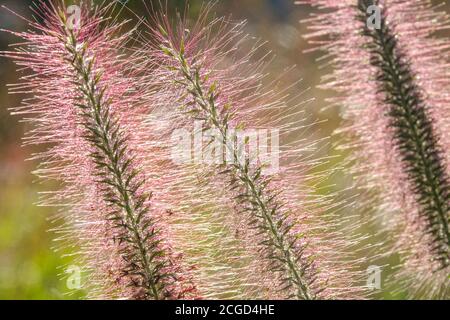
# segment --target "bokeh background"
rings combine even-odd
[[[21,123],[19,118],[11,115],[8,108],[18,105],[23,97],[8,95],[7,83],[16,83],[18,80],[13,63],[0,57],[0,299],[64,299],[83,298],[85,294],[82,290],[70,290],[62,277],[65,265],[71,265],[71,251],[53,251],[55,234],[52,230],[53,226],[51,219],[55,209],[36,206],[38,194],[46,189],[31,175],[37,163],[27,160],[38,149],[31,147],[21,147],[21,140],[27,128]],[[302,53],[309,48],[302,36],[306,31],[306,25],[298,22],[308,16],[312,9],[305,5],[297,6],[293,4],[294,0],[217,0],[214,12],[218,15],[225,15],[237,20],[247,19],[247,32],[256,38],[266,42],[266,49],[272,51],[275,56],[269,70],[272,75],[281,74],[285,69],[295,65],[295,69],[285,81],[294,82],[303,79],[294,90],[305,90],[304,99],[316,99],[304,106],[313,119],[319,120],[315,138],[328,137],[341,121],[338,108],[326,108],[326,97],[332,94],[315,88],[320,82],[321,75],[330,71],[315,60],[320,56],[316,53]],[[0,7],[0,29],[21,30],[27,29],[27,23]],[[30,17],[32,0],[0,0],[1,4],[25,17]],[[10,45],[16,43],[17,39],[5,32],[0,32],[0,50],[7,50]],[[149,2],[158,0],[122,0],[136,12],[144,12],[141,1]],[[189,13],[193,19],[200,9],[203,0],[189,0]],[[376,298],[390,299],[404,297],[401,291],[395,293],[382,291],[375,294]],[[187,1],[179,0],[167,0],[169,7],[184,10]],[[335,152],[329,145],[321,151],[325,154],[331,154]]]

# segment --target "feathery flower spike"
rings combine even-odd
[[[408,285],[413,296],[449,298],[450,252],[450,201],[449,154],[447,150],[450,145],[449,125],[450,97],[448,93],[450,87],[448,65],[448,43],[444,40],[433,37],[434,32],[448,28],[449,16],[434,9],[428,0],[362,0],[335,2],[335,1],[300,1],[314,4],[321,9],[332,9],[332,11],[311,18],[313,32],[308,38],[322,38],[317,41],[321,48],[328,50],[334,59],[335,72],[323,87],[336,90],[341,96],[333,101],[345,107],[343,115],[351,123],[342,131],[358,139],[359,143],[351,146],[356,152],[356,172],[369,191],[374,188],[381,192],[379,212],[386,212],[388,225],[401,231],[394,250],[401,252],[406,270],[403,275],[412,279]],[[379,25],[371,26],[368,22],[379,9]]]
[[[20,51],[2,53],[32,73],[22,77],[23,82],[12,87],[13,93],[24,92],[32,95],[15,112],[34,125],[26,140],[26,144],[40,144],[51,145],[46,151],[35,156],[41,163],[36,173],[40,177],[59,180],[62,185],[60,190],[49,193],[43,203],[47,205],[62,205],[61,216],[68,224],[69,230],[62,228],[63,238],[81,247],[83,262],[91,276],[87,283],[92,285],[90,296],[101,298],[150,299],[175,299],[196,297],[196,290],[190,281],[189,274],[181,263],[180,256],[173,253],[163,224],[150,206],[151,194],[148,190],[152,185],[141,170],[142,155],[139,150],[139,133],[141,118],[139,104],[140,93],[134,85],[136,78],[125,72],[128,66],[120,51],[131,34],[119,34],[123,24],[104,20],[111,6],[99,7],[86,4],[76,7],[80,14],[79,19],[68,14],[64,2],[54,2],[50,5],[38,0],[34,11],[40,22],[28,21],[34,31],[22,33],[10,32],[25,40]]]
[[[162,85],[161,90],[172,92],[173,98],[168,100],[162,113],[170,114],[172,123],[202,132],[212,130],[216,133],[215,138],[208,138],[204,150],[213,144],[216,149],[228,154],[227,163],[203,168],[204,178],[223,193],[217,200],[227,203],[236,214],[227,214],[228,225],[236,230],[236,237],[246,243],[245,248],[253,258],[252,271],[258,274],[260,284],[265,288],[265,292],[259,292],[259,297],[266,292],[264,298],[291,299],[315,299],[356,298],[364,296],[364,289],[354,284],[360,280],[354,266],[343,263],[348,242],[328,222],[324,208],[317,209],[318,204],[333,207],[326,199],[315,198],[307,185],[311,178],[305,173],[313,164],[299,154],[313,148],[311,144],[300,146],[306,140],[290,142],[289,148],[281,150],[279,155],[284,165],[277,174],[271,176],[264,173],[267,164],[244,157],[236,145],[236,129],[260,128],[283,129],[280,139],[289,139],[306,129],[297,105],[289,108],[275,92],[262,87],[264,62],[251,60],[258,47],[253,48],[245,57],[239,57],[239,45],[242,41],[242,24],[231,24],[219,19],[207,24],[208,6],[192,29],[181,17],[174,29],[166,15],[157,16],[149,26],[152,37],[145,46],[139,50],[145,60],[157,61],[157,66],[151,69],[149,76],[156,74]],[[193,120],[201,121],[201,129],[192,124]],[[244,145],[248,145],[250,138],[244,138]],[[151,79],[149,83],[154,84],[157,80]],[[167,89],[167,83],[172,83],[171,88]]]

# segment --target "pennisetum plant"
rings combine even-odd
[[[48,3],[38,0],[34,9],[37,21],[28,21],[32,31],[20,33],[10,32],[23,40],[19,50],[1,54],[14,60],[18,66],[28,71],[23,75],[21,84],[12,86],[12,93],[24,93],[30,96],[20,107],[14,109],[14,114],[20,115],[33,126],[26,139],[26,144],[38,144],[47,146],[47,150],[34,156],[41,163],[36,173],[39,177],[60,180],[60,189],[45,194],[44,205],[61,205],[61,216],[67,224],[59,230],[64,234],[60,237],[81,248],[83,258],[80,262],[91,276],[85,283],[91,288],[90,296],[100,298],[152,299],[185,299],[197,297],[195,288],[182,264],[180,255],[174,253],[170,245],[170,237],[167,233],[157,211],[151,207],[151,189],[152,183],[147,174],[141,171],[143,157],[140,150],[139,129],[143,130],[139,105],[140,92],[134,84],[139,80],[127,72],[127,59],[120,53],[130,37],[129,33],[120,33],[124,23],[104,20],[112,6],[100,8],[85,4],[75,8],[69,13],[63,1]]]
[[[314,195],[308,170],[315,164],[301,155],[313,147],[306,139],[298,139],[303,131],[308,131],[298,104],[288,105],[283,99],[297,101],[292,97],[288,98],[264,86],[264,62],[253,57],[259,50],[259,46],[250,47],[242,57],[239,53],[244,42],[243,25],[216,19],[208,23],[208,6],[197,22],[192,26],[183,18],[176,19],[174,26],[166,14],[155,14],[148,24],[150,39],[136,50],[142,61],[152,61],[152,66],[147,68],[148,83],[166,94],[170,92],[173,98],[167,98],[166,106],[158,116],[158,122],[169,122],[168,131],[185,127],[195,134],[208,133],[199,152],[214,152],[220,161],[197,168],[206,184],[197,184],[196,189],[201,190],[208,186],[221,191],[208,194],[230,209],[223,213],[222,220],[225,226],[235,234],[236,241],[242,244],[240,249],[250,260],[243,268],[249,269],[242,280],[244,285],[249,284],[260,289],[251,291],[253,298],[294,299],[306,300],[321,299],[356,298],[364,296],[365,292],[354,265],[345,258],[348,254],[349,243],[336,227],[337,222],[330,219],[333,204],[323,197]],[[260,129],[280,130],[279,140],[286,143],[275,155],[281,164],[278,171],[266,173],[268,163],[251,157],[253,151],[260,154],[268,151],[263,148],[251,151],[252,134],[241,136],[242,131],[254,133]],[[272,148],[278,147],[275,136]],[[187,145],[189,155],[191,145],[190,140]],[[220,270],[210,270],[219,276]],[[201,154],[196,160],[202,161]]]
[[[277,91],[277,82],[265,85],[265,62],[254,57],[262,50],[256,43],[245,50],[244,24],[217,19],[208,22],[209,6],[192,26],[183,18],[176,19],[174,28],[166,14],[157,14],[147,25],[150,39],[143,39],[142,34],[124,31],[125,25],[109,17],[115,5],[97,6],[86,4],[68,9],[61,0],[47,3],[39,0],[35,9],[36,21],[28,21],[33,30],[26,32],[10,32],[23,40],[19,50],[1,53],[14,60],[24,73],[21,84],[12,86],[12,92],[30,95],[14,112],[33,125],[25,142],[48,148],[33,157],[41,163],[35,173],[41,178],[59,181],[59,188],[45,194],[41,204],[61,207],[59,217],[66,223],[60,229],[61,239],[69,245],[80,247],[80,262],[89,276],[87,282],[90,298],[154,299],[240,298],[247,299],[353,299],[367,296],[351,251],[352,243],[340,228],[333,212],[345,204],[331,202],[332,197],[320,196],[315,184],[327,178],[308,174],[323,161],[312,157],[316,142],[309,142],[310,124],[305,121],[299,97],[289,96],[286,90]],[[180,137],[208,133],[206,140],[196,138],[195,160],[204,160],[203,153],[226,155],[223,162],[180,164],[173,159],[174,136],[181,129],[193,129]],[[191,153],[191,141],[187,139],[181,151]],[[271,138],[271,157],[267,158],[269,130]],[[134,39],[134,52],[126,47]]]
[[[308,20],[313,31],[308,37],[330,53],[335,69],[322,87],[336,91],[341,95],[332,100],[343,107],[343,115],[348,124],[340,131],[359,141],[348,146],[354,151],[355,172],[361,184],[379,197],[377,211],[381,213],[396,241],[393,251],[401,254],[403,270],[411,296],[429,298],[449,298],[450,250],[450,177],[449,157],[450,101],[448,91],[450,87],[448,65],[448,44],[443,40],[435,37],[435,32],[448,28],[449,16],[433,7],[428,0],[371,0],[335,1],[300,1],[312,4],[324,11]]]

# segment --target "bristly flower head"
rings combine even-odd
[[[400,252],[403,259],[403,275],[410,279],[408,285],[413,296],[431,298],[449,298],[450,250],[450,154],[448,150],[450,146],[450,77],[448,65],[449,48],[448,41],[434,37],[434,32],[448,28],[449,18],[445,13],[439,12],[426,0],[355,0],[351,1],[311,0],[299,2],[313,4],[324,11],[309,20],[313,33],[308,36],[322,49],[327,50],[334,61],[335,72],[322,87],[335,90],[341,95],[332,101],[343,107],[343,116],[350,123],[342,131],[359,141],[349,146],[354,150],[356,162],[355,171],[361,182],[371,193],[378,192],[379,200],[378,212],[383,213],[383,217],[397,241],[393,252]]]
[[[165,94],[166,101],[161,101],[161,107],[152,121],[166,139],[182,128],[188,133],[180,138],[187,138],[186,150],[181,150],[189,159],[194,158],[189,174],[194,178],[180,190],[186,194],[193,193],[210,203],[212,199],[226,208],[217,213],[221,224],[216,226],[216,231],[229,230],[237,248],[234,258],[220,246],[215,250],[224,257],[220,268],[210,257],[202,257],[203,261],[210,260],[209,280],[214,277],[219,284],[209,289],[232,288],[231,282],[237,280],[243,291],[236,296],[251,298],[294,299],[315,299],[356,298],[364,296],[364,287],[358,286],[359,276],[352,263],[347,263],[349,243],[331,220],[329,200],[315,195],[311,187],[315,178],[307,174],[315,164],[307,158],[314,146],[305,139],[299,139],[304,131],[308,132],[297,97],[287,97],[287,92],[275,93],[276,82],[268,88],[264,84],[264,61],[253,58],[260,45],[255,45],[241,57],[240,51],[245,41],[242,23],[231,23],[219,18],[208,23],[208,7],[193,26],[183,18],[177,19],[175,28],[166,14],[156,14],[148,26],[152,37],[136,53],[143,61],[138,67],[148,75],[148,86]],[[267,141],[259,141],[257,150],[251,149],[257,130],[271,130],[280,134],[272,136],[272,147],[279,162],[279,170],[267,174],[267,163],[251,157],[252,152],[261,155],[267,153]],[[201,278],[206,274],[197,269],[194,276],[202,292]],[[201,138],[193,143],[201,143],[192,152],[190,134]],[[206,155],[216,154],[213,162],[202,163]],[[240,262],[238,279],[232,269],[236,261]],[[214,229],[204,228],[205,241]],[[165,159],[171,159],[167,151]],[[244,130],[244,137],[238,136]],[[213,291],[210,296],[218,296]],[[183,165],[177,164],[181,171]],[[199,240],[198,245],[205,247]]]
[[[61,181],[61,187],[57,190],[46,194],[43,205],[61,205],[60,217],[68,224],[61,229],[63,239],[81,248],[82,264],[91,276],[85,282],[92,290],[90,295],[99,298],[150,299],[165,299],[196,298],[196,292],[179,254],[171,246],[171,238],[159,211],[151,205],[151,190],[155,187],[149,172],[143,172],[142,133],[149,129],[143,126],[139,101],[141,94],[134,84],[140,81],[129,73],[130,69],[121,52],[130,37],[128,33],[119,34],[123,25],[115,21],[109,22],[101,18],[108,15],[109,6],[102,9],[88,4],[66,8],[61,0],[48,4],[39,0],[34,10],[37,20],[28,22],[34,31],[21,33],[11,32],[24,40],[20,50],[3,53],[29,72],[24,75],[21,84],[12,86],[12,93],[25,93],[31,96],[13,111],[34,125],[26,139],[26,144],[38,144],[48,146],[47,150],[33,157],[41,163],[35,174],[43,178]]]

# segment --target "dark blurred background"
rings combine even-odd
[[[10,115],[8,108],[19,105],[22,97],[8,95],[7,85],[18,81],[14,65],[9,61],[0,57],[0,299],[50,299],[83,298],[85,293],[81,290],[69,289],[65,280],[60,279],[64,271],[61,266],[72,263],[70,252],[54,252],[52,239],[56,236],[51,231],[51,219],[54,209],[35,206],[39,192],[46,189],[35,181],[31,173],[37,164],[27,160],[36,149],[32,147],[21,147],[21,139],[26,129],[18,117]],[[298,23],[302,18],[306,18],[312,9],[307,6],[297,6],[293,4],[294,0],[217,0],[214,12],[218,15],[230,16],[236,20],[244,19],[248,21],[247,32],[256,38],[267,42],[266,48],[272,51],[275,57],[269,71],[275,76],[292,65],[297,65],[285,80],[286,85],[304,79],[293,89],[305,91],[304,99],[316,98],[313,102],[306,105],[308,111],[316,120],[326,120],[317,125],[317,138],[326,137],[340,124],[339,110],[331,108],[323,111],[328,93],[314,88],[320,81],[320,76],[329,71],[314,60],[319,57],[317,53],[302,53],[309,46],[301,36],[306,32],[306,25]],[[26,23],[0,7],[0,29],[27,30]],[[30,17],[30,8],[31,0],[0,0],[0,4],[26,17]],[[8,46],[19,41],[5,32],[0,32],[0,50],[7,50]],[[189,13],[194,19],[200,8],[202,0],[189,0]],[[129,0],[126,4],[138,13],[145,12],[141,0]],[[187,1],[177,0],[167,0],[170,7],[184,10]],[[385,293],[377,296],[386,298],[401,297]],[[326,148],[321,152],[325,154],[333,154],[334,150]],[[148,3],[154,0],[143,0]]]

